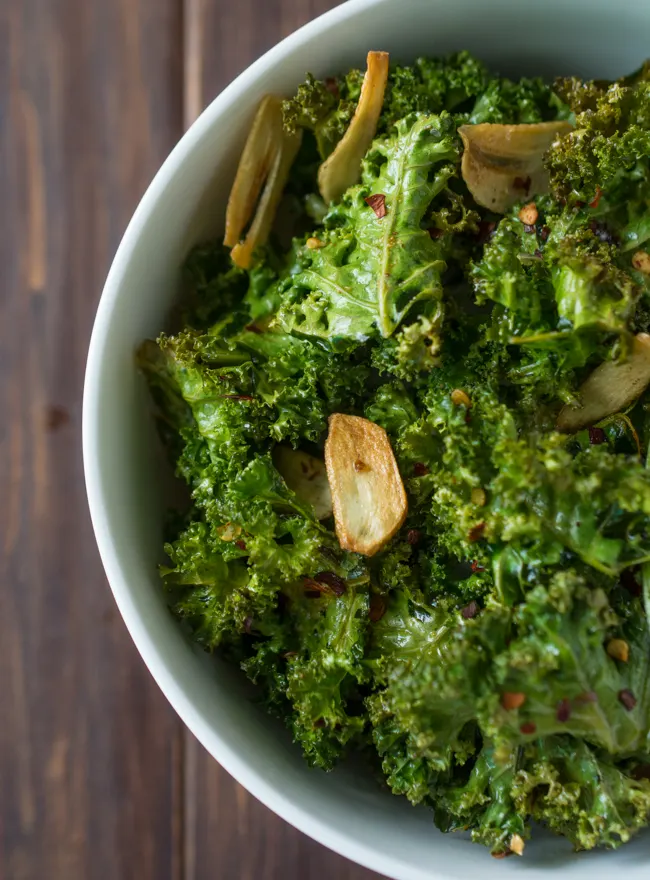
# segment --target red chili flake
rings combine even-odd
[[[378,218],[381,219],[386,216],[387,212],[386,203],[386,198],[384,194],[374,194],[363,199],[372,209]]]
[[[236,541],[235,540],[234,544],[237,548],[243,551],[247,549],[246,546],[245,542],[240,539]]]
[[[618,698],[622,705],[629,711],[633,710],[637,704],[637,700],[633,694],[629,689],[624,689],[618,692]]]
[[[524,735],[533,735],[536,731],[536,724],[531,721],[525,722],[520,726],[520,732]]]
[[[523,228],[526,233],[531,234],[535,233],[536,229],[534,225],[528,224],[524,224]]]
[[[540,249],[536,249],[534,252],[534,256],[540,259],[543,257],[542,251]]]
[[[493,237],[497,227],[497,223],[493,221],[480,221],[478,225],[478,231],[477,238],[479,243],[483,244]]]
[[[574,702],[579,704],[583,704],[598,703],[598,697],[596,693],[592,691],[584,692],[575,697]]]
[[[369,618],[371,622],[378,622],[384,615],[386,611],[386,603],[384,598],[377,594],[372,594],[370,598],[369,613]]]
[[[475,542],[479,540],[483,537],[486,526],[485,521],[482,521],[471,528],[468,534],[468,542]]]
[[[444,236],[444,231],[436,228],[430,228],[427,230],[431,239],[435,240],[440,238]]]
[[[564,698],[558,703],[556,713],[556,717],[559,722],[564,723],[568,721],[571,715],[571,705],[568,699]]]
[[[246,325],[245,329],[250,332],[252,332],[258,334],[262,334],[263,330],[254,323],[249,323],[251,324]]]
[[[596,194],[593,200],[589,203],[589,207],[594,209],[598,207],[601,198],[603,194],[602,189],[598,186],[596,186]]]
[[[621,585],[634,597],[639,597],[642,593],[642,588],[635,576],[634,569],[628,568],[621,573],[620,578]]]
[[[469,604],[461,609],[461,614],[464,619],[471,619],[475,618],[478,614],[480,609],[476,601],[472,600]]]
[[[547,241],[550,235],[550,230],[549,226],[544,225],[540,231],[540,237],[543,242]]]
[[[410,545],[414,546],[418,544],[421,538],[421,534],[420,530],[414,529],[410,529],[407,534],[407,541]]]
[[[332,77],[326,77],[324,83],[326,88],[335,98],[339,98],[339,87],[336,78]]]
[[[515,177],[513,183],[514,188],[524,191],[527,196],[531,186],[532,181],[529,175],[525,178]]]
[[[368,465],[363,461],[361,459],[357,459],[354,463],[353,467],[356,472],[364,472],[370,469]]]
[[[314,727],[317,728],[323,728],[325,725],[325,720],[322,718],[318,719],[314,722]]]
[[[252,401],[254,400],[253,396],[248,395],[234,394],[224,394],[218,396],[224,399],[228,399],[246,401]]]
[[[476,573],[485,571],[485,567],[481,566],[478,562],[474,561],[472,561],[471,566],[471,570]]]
[[[416,462],[413,467],[413,472],[414,476],[418,477],[430,474],[430,470],[424,463]]]
[[[606,442],[606,435],[603,429],[596,427],[591,426],[588,430],[589,436],[589,440],[591,445],[599,445]]]
[[[522,692],[504,692],[501,696],[501,705],[507,712],[521,708],[526,702],[526,695]]]
[[[584,208],[586,203],[583,201],[579,200],[574,203],[575,210],[576,209],[580,209]]]
[[[323,584],[330,588],[334,595],[339,596],[343,595],[346,591],[347,585],[345,580],[333,572],[329,571],[321,571],[314,576],[314,580],[320,584]]]

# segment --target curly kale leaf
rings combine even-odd
[[[399,122],[395,137],[375,141],[364,163],[361,185],[351,189],[329,216],[329,229],[319,247],[305,250],[301,268],[291,277],[291,286],[284,290],[279,319],[285,330],[331,340],[344,339],[363,341],[374,335],[391,336],[414,304],[440,301],[442,295],[441,274],[445,267],[443,243],[433,240],[420,224],[432,201],[455,171],[455,163],[459,154],[458,140],[450,116],[410,117]],[[365,200],[374,194],[385,198],[385,216],[378,216]]]
[[[512,796],[519,810],[530,814],[532,818],[545,824],[552,830],[567,837],[577,850],[587,850],[599,846],[614,848],[627,841],[639,830],[647,825],[650,814],[650,782],[646,779],[635,779],[610,759],[574,737],[558,736],[538,740],[526,747],[522,768],[516,774],[512,788]]]
[[[517,773],[519,753],[517,748],[499,753],[489,741],[486,741],[477,757],[467,781],[462,784],[441,784],[435,793],[435,822],[442,831],[471,830],[473,841],[487,846],[495,854],[509,852],[515,835],[523,841],[529,834],[527,811],[515,803],[513,785]]]
[[[605,199],[621,197],[626,190],[638,193],[639,183],[645,178],[645,189],[647,193],[648,158],[650,154],[650,81],[642,80],[630,85],[618,83],[607,84],[571,80],[559,82],[558,87],[576,114],[574,130],[554,143],[547,156],[553,191],[557,197],[587,202],[597,201],[603,192]]]
[[[488,123],[505,124],[528,124],[559,119],[567,119],[570,114],[569,109],[550,86],[540,78],[523,78],[517,81],[513,81],[506,78],[493,77],[480,94],[469,115],[469,123],[474,124]]]
[[[261,687],[266,705],[285,721],[310,764],[329,770],[349,745],[361,742],[368,722],[359,689],[368,681],[367,669],[362,665],[368,626],[369,597],[366,577],[352,577],[340,580],[345,587],[339,596],[325,592],[317,596],[308,586],[293,585],[284,587],[278,612],[252,623],[252,634],[255,639],[250,655],[242,664],[249,677]],[[342,574],[354,574],[354,566],[343,567]]]
[[[332,77],[324,81],[317,80],[310,73],[303,84],[299,86],[294,97],[283,102],[284,125],[291,133],[300,127],[313,132],[321,159],[325,159],[333,150],[345,132],[355,111],[363,80],[363,72],[354,69],[342,77]]]
[[[187,624],[194,640],[204,648],[212,650],[233,632],[244,632],[247,621],[252,614],[264,615],[274,608],[276,590],[267,584],[252,583],[243,558],[226,561],[219,536],[204,523],[195,521],[177,540],[165,548],[171,563],[160,568],[171,606],[175,614]]]

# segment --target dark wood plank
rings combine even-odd
[[[262,880],[285,878],[300,880],[368,880],[377,876],[328,851],[284,822],[255,800],[216,764],[190,733],[186,732],[185,751],[186,795],[185,855],[184,880]],[[185,0],[184,105],[185,124],[189,125],[216,94],[263,52],[307,21],[337,4],[336,0],[241,0],[235,4],[219,0]]]
[[[3,417],[0,429],[0,678],[3,690],[0,730],[0,878],[11,880],[179,880],[181,876],[182,728],[135,652],[105,582],[87,514],[80,448],[81,391],[90,327],[108,265],[132,211],[149,180],[182,131],[181,0],[16,0],[0,4],[0,405]]]

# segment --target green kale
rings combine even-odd
[[[437,311],[442,294],[441,275],[445,268],[443,239],[434,241],[420,225],[431,203],[454,173],[459,151],[459,143],[450,117],[443,115],[439,117],[412,116],[400,121],[394,137],[375,141],[364,163],[361,185],[352,188],[326,219],[327,230],[321,241],[322,247],[306,248],[300,269],[292,276],[291,286],[283,291],[283,303],[277,318],[285,330],[331,340],[344,339],[364,341],[378,332],[385,337],[390,336],[416,304],[423,306],[432,303]],[[365,201],[373,196],[380,196],[382,211],[374,209]]]
[[[370,754],[390,790],[428,808],[442,831],[466,830],[496,856],[522,852],[536,821],[567,837],[577,849],[619,846],[650,821],[650,391],[642,389],[629,407],[571,435],[556,431],[561,406],[579,400],[583,381],[599,363],[628,353],[633,335],[650,331],[650,119],[649,64],[617,82],[510,80],[493,74],[467,52],[391,68],[375,141],[363,160],[361,181],[327,208],[316,193],[318,167],[344,135],[358,102],[363,76],[358,70],[320,82],[310,76],[283,108],[285,127],[306,129],[270,239],[249,271],[234,267],[222,246],[208,242],[192,251],[185,266],[185,293],[166,333],[141,345],[136,359],[150,386],[162,441],[191,499],[171,522],[161,575],[167,601],[192,641],[242,667],[266,709],[281,719],[311,765],[328,770],[353,749]],[[335,413],[362,416],[386,430],[406,492],[409,508],[402,526],[371,558],[341,549],[329,500],[317,510],[284,474],[281,455],[300,449],[302,462],[325,458],[329,416]],[[553,143],[546,159],[553,188],[500,217],[476,205],[461,177],[459,123],[532,123],[561,119],[576,122],[573,132]]]

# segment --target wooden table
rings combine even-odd
[[[0,530],[2,576],[0,594],[0,880],[286,880],[358,880],[375,877],[305,838],[255,801],[204,752],[168,706],[130,642],[104,578],[87,514],[80,445],[82,379],[90,330],[106,271],[129,217],[157,168],[199,110],[259,54],[309,19],[335,4],[335,0],[6,0],[0,6]]]

